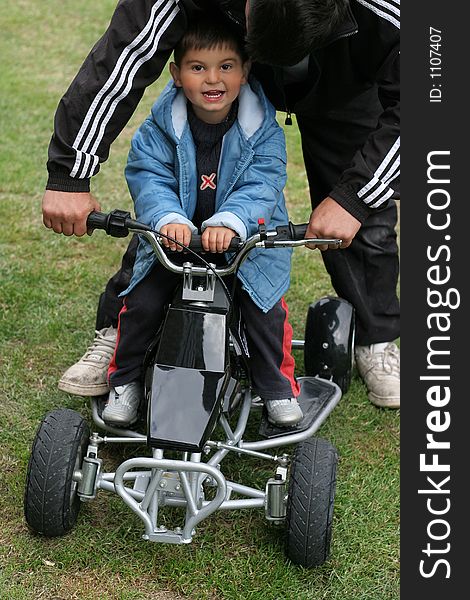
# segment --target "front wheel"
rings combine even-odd
[[[28,466],[24,499],[24,512],[27,523],[34,531],[48,537],[54,537],[63,535],[72,529],[77,520],[81,503],[77,493],[77,483],[73,480],[74,471],[80,469],[83,458],[86,454],[89,435],[88,425],[81,415],[71,409],[59,409],[47,413],[38,429],[33,444]]]
[[[322,565],[328,558],[331,540],[333,512],[336,483],[337,452],[333,445],[323,438],[312,438],[300,443],[297,447],[294,455],[290,478],[287,503],[286,536],[286,554],[293,563],[305,567],[312,567]]]

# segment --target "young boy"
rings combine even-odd
[[[126,172],[127,183],[135,204],[136,219],[184,244],[189,244],[192,232],[201,231],[204,250],[216,254],[208,259],[219,264],[232,238],[238,234],[243,240],[258,231],[258,219],[263,218],[268,228],[287,223],[288,217],[282,192],[286,178],[286,156],[284,134],[275,119],[275,112],[256,81],[247,82],[249,65],[242,43],[228,23],[211,15],[202,14],[191,25],[175,49],[170,71],[173,78],[152,108],[151,114],[136,133],[132,141]],[[253,387],[265,403],[270,421],[281,426],[290,426],[300,421],[303,415],[296,398],[300,390],[294,376],[294,361],[290,353],[292,330],[287,320],[287,307],[282,297],[289,286],[291,250],[284,249],[273,251],[254,250],[239,270],[235,296],[245,321]],[[119,317],[117,346],[108,371],[110,395],[102,416],[106,423],[124,426],[135,421],[142,396],[141,370],[145,353],[162,320],[164,308],[180,279],[157,262],[146,240],[141,239],[130,285],[123,293],[124,304]],[[181,247],[164,239],[164,244],[177,255]]]

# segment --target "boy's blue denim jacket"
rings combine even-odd
[[[256,80],[251,78],[250,83],[241,87],[237,120],[224,137],[218,171],[215,214],[203,223],[202,228],[209,226],[225,226],[234,230],[244,240],[258,231],[258,219],[263,218],[268,229],[289,222],[283,192],[286,180],[286,153],[284,133],[275,120],[275,111]],[[170,82],[155,103],[149,116],[134,135],[125,172],[129,189],[135,204],[136,218],[158,230],[167,223],[186,223],[195,232],[191,219],[195,211],[198,185],[194,141],[187,121],[186,100],[181,90]],[[259,307],[267,313],[289,288],[291,261],[291,249],[254,249],[242,265],[238,274],[244,288]],[[120,295],[125,295],[148,274],[156,259],[150,246],[145,240],[140,240],[130,286]]]

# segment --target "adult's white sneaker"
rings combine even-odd
[[[77,363],[68,368],[59,381],[58,386],[59,389],[74,395],[87,396],[99,396],[107,393],[109,389],[107,378],[108,367],[115,350],[117,335],[117,329],[112,326],[96,331],[96,336],[93,342],[86,352]]]
[[[369,346],[356,346],[355,351],[356,366],[360,375],[364,381],[368,390],[368,396],[370,401],[376,406],[388,408],[400,408],[400,351],[394,342],[373,344]]]

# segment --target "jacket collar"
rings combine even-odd
[[[263,125],[265,113],[267,112],[267,104],[264,96],[260,98],[259,91],[259,85],[256,81],[251,81],[252,88],[250,84],[246,84],[241,87],[239,98],[238,122],[246,139],[250,139]],[[176,88],[171,82],[167,87],[169,95],[165,95],[171,103],[171,121],[176,138],[181,139],[187,123],[187,114],[186,99],[181,89]],[[154,111],[154,116],[160,111]]]
[[[245,29],[245,10],[246,0],[219,0],[219,5],[221,10],[236,24],[244,29]]]
[[[358,32],[358,25],[356,20],[354,16],[349,2],[348,1],[346,13],[343,19],[322,45],[324,47],[344,37],[347,37],[354,34]]]

